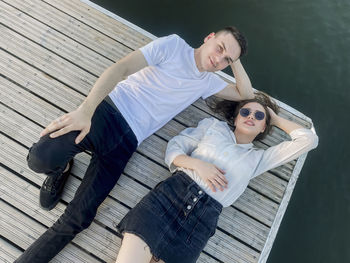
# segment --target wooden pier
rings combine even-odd
[[[90,159],[90,153],[83,153],[76,156],[72,173],[65,188],[63,196],[56,208],[48,212],[40,209],[38,204],[39,190],[46,175],[34,173],[27,167],[26,158],[29,147],[39,139],[39,132],[54,119],[77,108],[89,92],[96,80],[106,68],[130,52],[148,43],[156,37],[88,1],[70,0],[0,0],[0,182],[0,262],[12,262],[49,227],[56,221],[72,198],[81,181]],[[164,162],[164,154],[167,141],[186,127],[195,126],[201,119],[213,115],[202,100],[198,100],[156,133],[143,142],[128,164],[118,183],[101,206],[92,225],[80,234],[54,258],[53,262],[114,262],[121,243],[121,238],[114,228],[124,215],[153,187],[170,174]],[[299,159],[265,173],[252,180],[243,195],[231,206],[224,209],[220,217],[216,234],[212,237],[202,253],[198,262],[266,262],[269,253],[298,176],[306,157],[304,154]],[[312,127],[312,121],[302,114],[280,102],[282,108],[281,115],[298,122],[307,127]],[[272,134],[256,145],[264,148],[278,143],[289,137],[280,130],[274,127]],[[220,73],[221,76],[230,80],[229,76]]]

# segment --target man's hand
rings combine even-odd
[[[91,114],[87,113],[81,106],[79,108],[58,118],[53,121],[40,133],[40,137],[41,137],[51,132],[50,137],[53,138],[57,137],[72,131],[81,131],[79,135],[76,137],[75,142],[76,144],[80,143],[89,132],[91,125]]]
[[[239,59],[237,59],[237,60],[230,64],[232,70],[235,77],[236,83],[230,83],[223,89],[219,92],[214,95],[218,97],[227,100],[238,101],[255,98],[253,89],[249,78]]]
[[[212,164],[198,159],[194,169],[204,182],[208,183],[207,184],[213,192],[216,192],[216,189],[220,189],[222,192],[227,186],[228,182],[225,176],[224,177],[225,172],[221,169]]]

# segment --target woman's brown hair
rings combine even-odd
[[[206,101],[207,104],[212,111],[220,115],[231,125],[235,128],[234,123],[235,119],[237,116],[241,108],[248,103],[253,102],[259,103],[260,105],[264,107],[266,114],[266,129],[261,133],[256,136],[254,140],[260,140],[264,138],[270,131],[273,125],[270,125],[271,117],[269,112],[268,107],[272,109],[276,113],[278,113],[278,108],[277,104],[273,101],[271,99],[266,93],[259,91],[254,93],[255,98],[241,101],[238,102],[226,100],[219,100],[215,98]]]

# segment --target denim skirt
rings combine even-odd
[[[170,177],[159,184],[144,197],[134,208],[130,210],[117,226],[120,233],[133,233],[142,239],[150,248],[152,254],[155,259],[161,259],[167,263],[195,263],[210,237],[214,235],[216,228],[219,216],[222,210],[222,205],[217,201],[208,195],[185,173],[180,171],[175,173]]]

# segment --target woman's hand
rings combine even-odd
[[[76,137],[75,142],[76,144],[80,143],[89,132],[91,125],[91,115],[82,108],[75,109],[76,110],[66,114],[58,118],[53,121],[40,133],[40,137],[41,137],[51,132],[50,137],[53,138],[63,135],[71,131],[81,131],[79,135]]]
[[[269,107],[267,107],[269,111],[269,113],[271,117],[271,119],[270,124],[276,126],[278,115]]]
[[[213,192],[216,192],[216,189],[220,189],[222,192],[227,186],[228,182],[225,176],[224,177],[225,171],[210,163],[197,159],[196,165],[195,165],[194,169],[196,172],[201,178],[209,187]]]
[[[297,129],[303,128],[303,126],[289,120],[285,119],[282,117],[277,115],[272,109],[268,107],[269,112],[271,116],[271,122],[270,124],[275,126],[281,129],[285,132],[289,134],[294,130]]]

